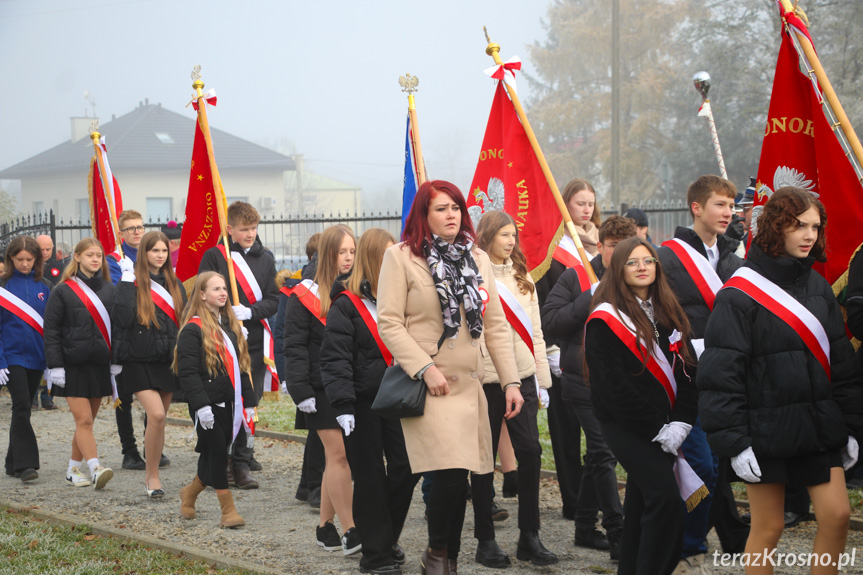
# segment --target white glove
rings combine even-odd
[[[247,421],[252,420],[254,420],[255,412],[255,408],[249,407],[245,408],[244,407],[245,416]]]
[[[732,467],[735,473],[743,480],[752,483],[760,482],[761,471],[753,451],[751,447],[747,447],[746,449],[736,456],[731,458]]]
[[[208,430],[213,429],[215,420],[212,410],[211,406],[208,405],[201,408],[196,411],[196,416],[203,430]]]
[[[10,373],[8,368],[2,368],[4,369],[0,369],[0,386],[3,386],[7,384],[9,380],[9,375]]]
[[[550,403],[550,399],[549,394],[547,389],[543,388],[539,388],[539,400],[540,408],[545,409],[549,407]]]
[[[110,367],[110,372],[112,376],[116,376],[120,374],[121,373],[123,368],[122,365],[112,364]]]
[[[679,449],[693,427],[688,424],[678,421],[672,421],[662,427],[656,437],[653,438],[652,441],[659,442],[663,450],[668,453],[673,455],[677,455]]]
[[[355,416],[352,414],[345,414],[343,415],[339,415],[336,417],[337,421],[344,431],[344,434],[347,438],[354,429],[355,425]]]
[[[242,305],[233,305],[232,309],[237,319],[241,321],[245,321],[251,319],[252,315],[252,312],[250,308]]]
[[[49,371],[49,377],[50,377],[52,386],[64,387],[66,382],[65,377],[65,368],[59,367],[61,368],[51,368]]]
[[[136,278],[134,271],[134,264],[128,256],[124,256],[119,262],[118,264],[121,271],[121,281],[134,282]]]
[[[287,394],[289,393],[287,388],[286,381],[282,381],[280,385],[280,392],[283,394]]]
[[[847,471],[853,467],[858,460],[859,452],[859,446],[857,440],[852,436],[849,435],[847,445],[843,447],[841,452],[843,468]]]
[[[248,329],[244,326],[241,326],[241,329],[244,339],[248,340],[249,333]]]
[[[560,367],[560,351],[554,351],[554,352],[547,354],[547,359],[551,373],[557,377],[562,377],[562,371]]]
[[[316,401],[314,397],[312,397],[300,402],[297,406],[299,410],[305,413],[316,413]]]

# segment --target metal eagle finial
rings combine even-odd
[[[194,82],[201,79],[201,67],[200,65],[195,65],[191,74],[191,78]]]
[[[418,86],[419,82],[418,77],[412,75],[408,73],[404,75],[399,77],[399,84],[402,88],[402,91],[411,94],[418,91]]]

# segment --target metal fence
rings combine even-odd
[[[347,224],[358,236],[371,227],[379,227],[389,230],[397,239],[401,232],[401,214],[388,212],[352,214],[331,213],[299,217],[271,217],[262,219],[257,227],[262,243],[274,254],[277,269],[297,269],[306,263],[305,244],[311,235],[322,232],[326,227],[336,224]],[[13,238],[23,235],[49,235],[53,238],[59,257],[68,257],[79,240],[92,235],[90,223],[76,218],[58,217],[52,212],[24,215],[0,224],[0,250],[4,251]],[[609,204],[601,208],[603,218],[620,213],[629,208],[640,208],[648,215],[651,238],[656,245],[671,237],[676,227],[689,225],[690,221],[688,210],[683,200],[672,201],[647,201],[630,204],[622,204],[619,209]],[[148,231],[160,229],[166,222],[158,219],[148,221],[144,224]]]

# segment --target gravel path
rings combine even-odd
[[[327,553],[316,546],[314,529],[318,519],[317,512],[294,499],[302,458],[303,445],[279,440],[258,439],[256,454],[265,471],[254,473],[262,488],[249,491],[233,490],[237,508],[248,524],[241,530],[218,529],[220,513],[215,493],[210,489],[199,497],[197,520],[185,521],[179,516],[178,490],[194,476],[197,459],[192,443],[186,442],[192,428],[168,425],[165,451],[173,464],[161,474],[166,496],[162,501],[147,500],[143,485],[144,472],[121,470],[122,458],[112,411],[104,407],[94,424],[102,464],[114,468],[115,477],[102,492],[67,486],[63,478],[70,451],[69,441],[75,425],[63,399],[58,400],[59,411],[33,411],[33,421],[39,442],[41,467],[39,480],[25,486],[18,480],[2,475],[3,495],[0,500],[76,516],[85,521],[94,521],[297,574],[327,574],[358,573],[358,556],[346,559],[339,553]],[[514,559],[518,535],[515,500],[497,500],[512,513],[508,520],[496,524],[498,541],[514,560],[508,573],[616,573],[616,568],[604,553],[572,546],[573,524],[561,517],[559,493],[554,481],[543,481],[541,488],[542,540],[561,560],[557,566],[538,569]],[[408,555],[405,573],[417,573],[427,534],[419,486],[400,542]],[[467,575],[491,572],[472,561],[475,547],[472,510],[468,507],[459,572]],[[809,552],[814,538],[814,521],[784,533],[779,552]],[[5,391],[0,396],[0,449],[6,449],[11,400]],[[848,573],[863,573],[863,533],[852,531],[846,549],[858,548],[855,566],[844,569]],[[709,573],[742,573],[742,568],[713,567],[711,558]],[[776,573],[809,573],[808,568],[782,567]],[[139,439],[143,432],[140,408],[134,420]],[[711,535],[711,550],[718,545],[715,536]],[[496,484],[500,491],[500,473]]]

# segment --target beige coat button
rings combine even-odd
[[[473,347],[477,347],[478,343],[477,340],[472,340],[472,342],[471,342]]]
[[[453,342],[449,342],[448,344],[448,348],[450,349],[454,349],[455,345],[455,343]]]
[[[478,378],[478,374],[475,372],[473,372],[470,374],[473,379],[477,379]]]
[[[458,379],[458,375],[452,375],[450,379],[453,381],[457,381]]]

